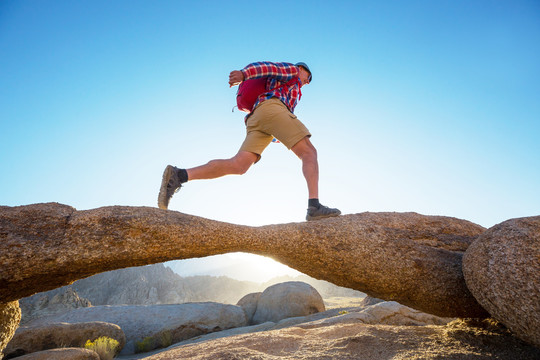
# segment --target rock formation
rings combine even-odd
[[[385,300],[394,300],[411,307],[440,316],[485,316],[485,312],[466,288],[461,268],[462,255],[471,242],[486,229],[467,221],[446,217],[421,215],[414,213],[364,213],[310,222],[252,227],[223,223],[176,212],[144,207],[107,207],[78,212],[72,207],[55,203],[15,207],[0,207],[0,252],[2,259],[0,266],[0,304],[19,299],[37,292],[52,289],[94,274],[114,269],[161,262],[168,260],[189,258],[241,251],[267,256],[309,275],[342,286],[356,289]]]
[[[102,336],[117,340],[119,344],[119,350],[123,348],[126,342],[126,338],[123,332],[118,325],[104,322],[95,321],[93,322],[84,322],[72,324],[66,323],[56,323],[18,328],[13,337],[3,352],[6,358],[43,351],[51,349],[67,347],[83,347],[88,340],[93,341]]]
[[[469,248],[465,254],[463,265],[466,282],[471,291],[478,300],[491,315],[503,323],[518,336],[522,339],[540,347],[540,216],[509,220],[490,228],[477,239]]]
[[[252,324],[252,319],[254,314],[257,309],[257,304],[262,292],[258,292],[256,293],[252,293],[248,294],[243,297],[238,301],[237,306],[240,306],[243,310],[246,315],[247,320],[250,325]]]
[[[443,318],[421,312],[410,308],[393,301],[388,302],[381,302],[367,307],[363,310],[359,312],[353,312],[345,314],[339,317],[333,317],[319,321],[319,323],[332,324],[352,322],[359,322],[375,325],[380,324],[404,326],[444,325],[455,319],[451,318]]]
[[[268,321],[277,322],[283,319],[294,317],[311,315],[312,314],[325,311],[325,308],[323,300],[319,293],[310,285],[302,282],[286,282],[271,286],[263,291],[258,299],[256,309],[250,322],[253,324],[260,324]]]
[[[306,329],[330,325],[343,325],[352,323],[359,324],[363,324],[408,325],[418,326],[431,325],[441,325],[446,324],[453,319],[439,317],[421,312],[407,307],[395,302],[384,302],[374,306],[362,307],[352,307],[338,308],[325,311],[306,316],[283,319],[276,323],[270,321],[262,324],[226,330],[207,334],[183,341],[174,345],[176,347],[246,334],[258,336],[254,334],[264,331],[265,332],[295,327],[300,327]]]
[[[4,304],[0,303],[0,356],[2,351],[11,339],[16,330],[21,318],[21,311],[19,307],[18,301],[12,301]]]
[[[172,344],[199,335],[231,328],[246,326],[247,320],[241,307],[215,303],[187,303],[175,305],[157,305],[99,306],[75,309],[67,313],[36,319],[28,323],[27,327],[43,326],[56,323],[68,323],[72,324],[84,322],[101,321],[118,325],[124,333],[126,338],[126,344],[121,354],[133,354],[136,349],[136,343],[140,342],[149,337],[159,336],[167,330]]]

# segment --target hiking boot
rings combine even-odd
[[[328,207],[323,205],[319,205],[321,206],[318,208],[314,206],[309,206],[307,210],[306,220],[309,221],[316,220],[324,218],[339,216],[341,213],[341,211],[337,209]]]
[[[158,207],[162,209],[168,209],[169,202],[172,197],[174,193],[178,192],[182,185],[178,173],[179,169],[173,166],[169,165],[165,169],[163,174],[162,181],[158,197]]]

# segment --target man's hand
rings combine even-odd
[[[233,71],[232,71],[229,76],[229,83],[230,87],[240,84],[243,80],[244,82],[244,76],[242,72],[237,70]]]

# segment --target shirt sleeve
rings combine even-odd
[[[290,63],[255,62],[246,66],[246,67],[241,70],[244,76],[244,80],[258,78],[267,76],[268,77],[272,77],[282,82],[287,81],[297,76],[299,72],[298,67]]]

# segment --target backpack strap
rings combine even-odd
[[[265,93],[272,92],[276,90],[281,88],[280,92],[282,93],[284,88],[288,88],[287,89],[291,86],[297,83],[299,84],[298,90],[299,92],[298,100],[299,102],[302,96],[301,87],[301,85],[299,77],[295,77],[285,83],[280,85],[273,89],[265,92]]]
[[[286,83],[283,84],[271,90],[270,90],[266,92],[271,92],[277,90],[277,89],[286,87],[287,88],[295,84],[300,82],[299,77],[294,77]],[[301,86],[299,86],[299,101],[301,97],[302,96],[301,91]]]

